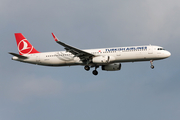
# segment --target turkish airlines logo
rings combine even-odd
[[[18,45],[18,49],[21,54],[28,54],[33,50],[33,46],[28,44],[29,42],[26,40],[28,39],[24,39],[20,41]]]

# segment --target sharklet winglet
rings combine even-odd
[[[52,35],[54,39],[56,42],[59,41],[58,39],[54,34],[53,32]]]

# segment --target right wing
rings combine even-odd
[[[66,51],[71,53],[75,56],[73,57],[78,57],[82,60],[89,60],[87,59],[94,57],[92,56],[96,56],[92,54],[85,51],[79,49],[66,44],[58,40],[58,39],[52,32],[52,35],[55,41],[59,44],[63,46]]]

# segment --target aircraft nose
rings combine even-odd
[[[172,56],[171,55],[171,54],[168,50],[166,53],[167,58],[168,57]]]

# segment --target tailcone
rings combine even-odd
[[[171,53],[168,51],[167,50],[165,54],[167,58],[171,56]]]

